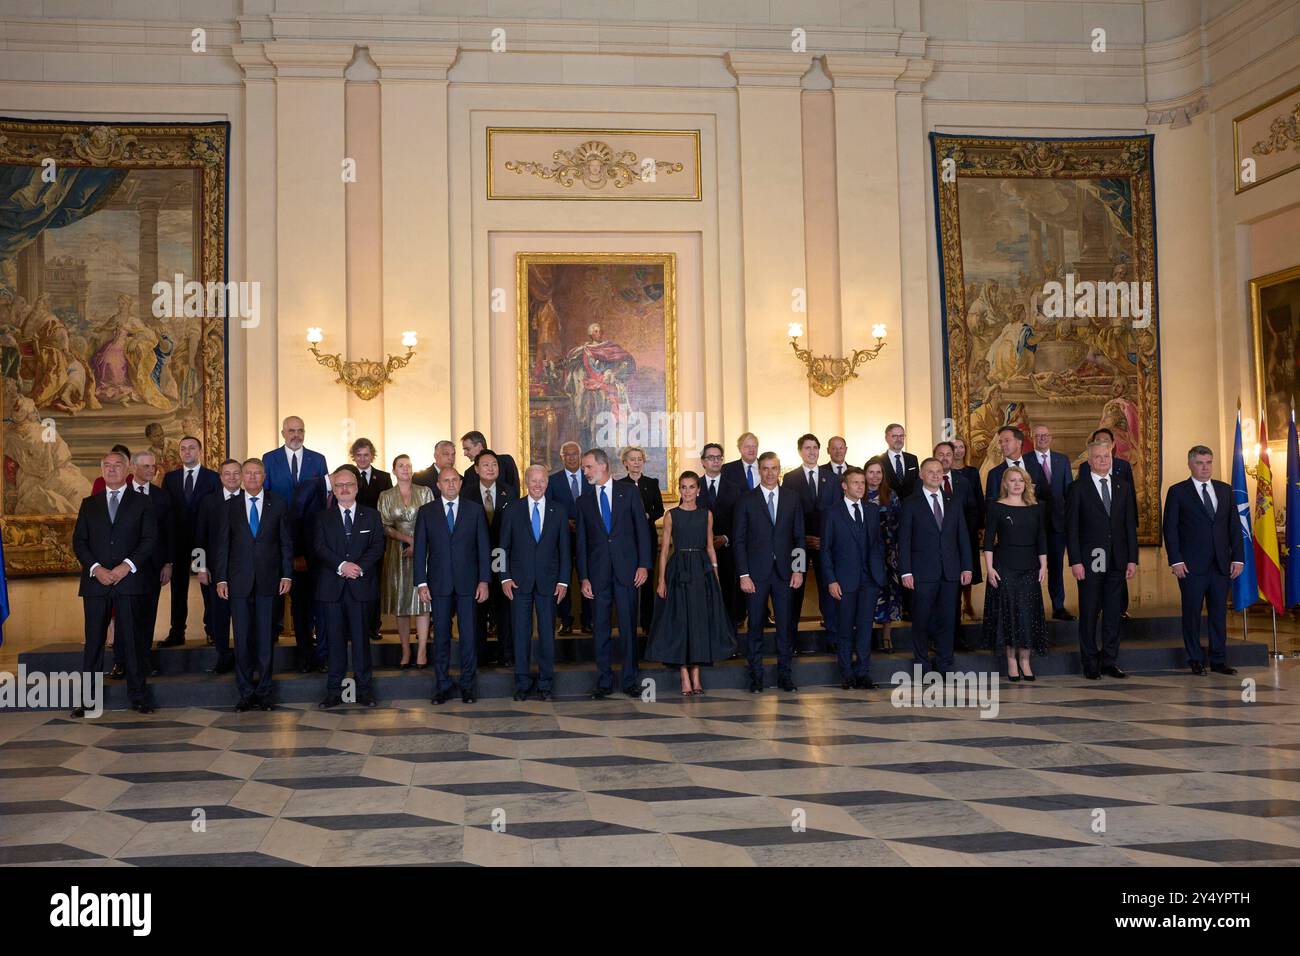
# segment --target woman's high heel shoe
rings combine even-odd
[[[1021,677],[1023,681],[1028,682],[1032,682],[1036,681],[1036,676],[1031,673],[1025,673],[1022,671]]]
[[[399,670],[409,670],[413,665],[408,661],[399,663]]]

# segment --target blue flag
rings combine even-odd
[[[1232,480],[1234,504],[1243,540],[1243,551],[1244,567],[1241,574],[1232,582],[1232,605],[1235,610],[1246,610],[1258,600],[1259,593],[1255,570],[1254,549],[1252,533],[1252,507],[1247,483],[1242,444],[1242,422],[1240,408],[1238,408],[1234,446]]]
[[[4,558],[3,544],[0,540],[0,646],[3,646],[3,625],[9,615],[9,603],[7,589],[7,583]]]
[[[1289,425],[1287,455],[1286,530],[1285,607],[1293,607],[1300,604],[1300,450],[1298,446],[1295,413],[1292,408]]]

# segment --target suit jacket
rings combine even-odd
[[[981,485],[981,479],[978,467],[967,465],[958,470],[967,483],[971,490],[976,493],[972,495],[976,506],[976,523],[967,526],[972,539],[972,545],[978,545],[978,539],[976,533],[984,528],[986,517],[986,496],[979,493]]]
[[[207,495],[200,504],[195,523],[193,546],[203,552],[203,566],[211,572],[215,570],[214,564],[215,556],[215,542],[220,519],[220,513],[225,500],[224,488],[219,488],[217,492]],[[182,560],[188,565],[193,565],[193,557],[187,553]],[[179,553],[176,560],[181,560]]]
[[[568,519],[576,522],[577,516],[577,500],[573,496],[567,472],[563,468],[549,475],[546,497],[563,508]],[[580,469],[577,476],[579,487],[579,497],[590,493],[592,486]]]
[[[281,498],[286,503],[293,501],[296,487],[309,479],[318,479],[328,474],[328,468],[325,457],[320,453],[305,448],[301,449],[298,482],[294,482],[291,474],[288,455],[284,445],[263,454],[262,459],[265,470],[265,488]]]
[[[509,579],[526,594],[553,595],[558,583],[568,584],[571,579],[571,538],[564,506],[548,499],[542,501],[542,533],[539,541],[534,540],[531,521],[533,503],[530,497],[526,496],[510,507],[503,521],[500,536],[500,546],[504,555],[504,566],[498,576],[502,583]]]
[[[713,515],[713,532],[715,536],[719,535],[727,537],[729,547],[733,542],[733,523],[735,506],[743,492],[739,491],[733,483],[724,480],[720,472],[718,477],[716,491],[710,489],[707,475],[701,475],[701,484],[700,501]]]
[[[962,512],[966,522],[968,537],[973,535],[982,522],[983,509],[979,506],[983,497],[977,488],[970,485],[967,476],[960,471],[952,470],[948,475],[953,491],[953,496]]]
[[[1072,484],[1067,501],[1066,541],[1069,564],[1083,564],[1086,571],[1091,572],[1094,554],[1099,549],[1105,552],[1109,570],[1122,569],[1128,564],[1138,562],[1137,523],[1134,494],[1129,483],[1112,472],[1111,512],[1107,515],[1099,493],[1090,475],[1082,476]]]
[[[818,485],[821,510],[826,511],[831,503],[842,500],[844,496],[841,476],[835,474],[833,463],[827,463],[819,466]],[[843,466],[846,470],[849,466],[846,461]]]
[[[629,474],[615,480],[635,486],[640,494],[648,522],[653,530],[654,525],[664,515],[665,510],[659,482],[657,478],[643,474],[639,482],[634,481]]]
[[[159,586],[159,574],[163,566],[174,563],[176,555],[173,532],[172,500],[166,492],[156,486],[151,486],[147,495],[142,495],[148,502],[154,513],[156,529],[156,536],[151,561],[151,580],[154,586]],[[128,484],[133,494],[142,494],[135,490],[134,484]]]
[[[371,465],[371,479],[368,483],[363,480],[358,491],[357,502],[369,508],[377,508],[379,496],[383,491],[393,488],[392,475]]]
[[[1227,576],[1230,572],[1232,563],[1243,561],[1244,546],[1232,487],[1216,479],[1210,482],[1216,500],[1213,517],[1208,513],[1198,491],[1198,483],[1190,478],[1170,486],[1165,499],[1163,536],[1170,566],[1183,562],[1191,574],[1215,573]]]
[[[494,491],[494,506],[492,519],[487,522],[490,546],[495,549],[499,544],[504,520],[506,515],[519,499],[518,487],[511,486],[498,479]],[[483,503],[482,485],[476,482],[473,486],[463,485],[461,493],[463,497],[471,494],[478,503]],[[484,515],[486,521],[486,508],[484,508]]]
[[[214,579],[216,583],[227,582],[230,599],[273,596],[278,594],[280,579],[292,579],[293,551],[292,529],[286,500],[264,489],[259,498],[259,527],[257,535],[253,535],[249,525],[244,492],[222,503],[218,515],[218,525],[215,542]]]
[[[439,470],[435,464],[431,463],[428,467],[415,472],[412,477],[412,483],[423,485],[434,491],[436,495],[440,493],[437,485],[438,473]]]
[[[497,457],[499,465],[498,483],[503,483],[511,486],[516,489],[522,487],[518,468],[512,456],[504,453],[497,453]],[[463,473],[465,487],[479,487],[479,479],[475,464],[471,464]]]
[[[1044,473],[1044,482],[1050,493],[1050,505],[1045,509],[1048,520],[1047,529],[1053,533],[1063,534],[1065,530],[1065,501],[1070,486],[1075,479],[1069,457],[1060,452],[1050,451],[1051,480],[1047,481]],[[1038,470],[1042,473],[1042,466],[1039,454],[1036,450],[1030,456]]]
[[[822,522],[822,503],[825,492],[825,479],[818,468],[817,492],[814,494],[801,462],[801,466],[788,472],[782,478],[781,487],[782,491],[794,494],[803,506],[805,535],[820,538]]]
[[[413,558],[414,584],[426,583],[432,595],[446,597],[453,595],[473,595],[480,583],[487,584],[490,578],[491,550],[488,527],[482,505],[474,498],[462,494],[457,500],[453,530],[449,531],[443,497],[439,494],[429,503],[422,506],[417,512]]]
[[[902,452],[904,475],[900,477],[896,472],[894,464],[894,453],[888,448],[880,454],[884,464],[885,478],[894,494],[902,499],[908,497],[919,483],[919,462],[917,456],[906,451]]]
[[[732,484],[734,493],[737,498],[750,490],[746,474],[746,466],[743,460],[738,458],[723,465],[720,475],[722,480]],[[753,464],[754,487],[758,487],[761,481],[757,458]]]
[[[943,496],[943,528],[936,524],[928,494],[920,484],[914,494],[902,500],[899,515],[899,576],[911,574],[916,584],[944,581],[959,581],[962,572],[973,570],[972,553],[965,515],[956,496]]]
[[[737,576],[749,575],[754,584],[767,584],[773,577],[788,585],[794,570],[794,549],[806,549],[803,502],[796,495],[783,488],[777,496],[777,519],[774,526],[768,512],[765,489],[761,485],[741,496],[732,515]]]
[[[1132,511],[1135,516],[1138,514],[1135,481],[1131,465],[1127,460],[1112,456],[1112,474],[1127,483],[1131,498],[1130,502]],[[1085,460],[1079,464],[1076,479],[1080,480],[1091,474],[1090,463]]]
[[[187,502],[184,492],[184,467],[170,471],[163,476],[162,488],[169,496],[172,506],[170,510],[172,521],[172,540],[176,561],[183,561],[188,565],[191,559],[189,551],[193,544],[198,513],[203,501],[210,495],[221,490],[218,472],[200,465],[195,474],[194,489]]]
[[[884,586],[887,580],[885,566],[885,546],[880,521],[880,508],[864,500],[860,503],[863,523],[860,528],[842,499],[828,509],[822,516],[822,536],[819,571],[824,584],[839,583],[844,592],[853,593],[865,585]]]
[[[352,534],[345,534],[342,513],[337,505],[319,513],[313,523],[314,550],[318,564],[314,599],[327,603],[370,603],[379,600],[381,569],[386,544],[382,521],[378,511],[359,503],[354,504]],[[338,573],[339,565],[346,561],[359,565],[363,573],[359,579],[348,579]]]
[[[638,568],[650,569],[653,565],[651,529],[646,519],[643,502],[637,489],[632,483],[613,481],[609,484],[611,520],[610,530],[606,532],[599,504],[599,488],[593,486],[592,492],[580,496],[577,508],[577,554],[580,579],[590,581],[594,590],[600,590],[612,584],[633,587],[635,573]]]
[[[310,568],[315,568],[317,559],[314,531],[317,516],[333,504],[334,498],[323,481],[315,480],[306,482],[300,482],[294,493],[289,512],[294,558],[305,558]]]
[[[155,511],[143,497],[128,490],[129,486],[124,486],[114,522],[109,520],[107,492],[84,497],[80,505],[73,535],[74,552],[82,566],[78,594],[83,597],[107,597],[115,592],[124,595],[145,595],[148,591],[157,534]],[[114,586],[103,585],[90,575],[91,566],[98,564],[110,571],[128,559],[137,568]]]

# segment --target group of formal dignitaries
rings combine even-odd
[[[380,612],[396,614],[405,667],[427,668],[426,640],[433,636],[434,703],[475,701],[477,669],[489,631],[497,635],[495,663],[513,667],[517,700],[553,694],[556,633],[573,633],[576,602],[583,632],[593,633],[597,671],[594,699],[614,693],[612,626],[616,618],[623,649],[619,689],[639,697],[637,627],[648,631],[654,600],[655,521],[665,514],[659,482],[643,473],[645,452],[631,447],[620,456],[626,475],[615,481],[608,453],[567,442],[556,473],[534,464],[521,473],[511,455],[493,453],[481,431],[461,437],[469,468],[457,472],[452,441],[436,444],[433,465],[417,471],[406,454],[394,459],[392,473],[376,468],[374,443],[360,438],[351,447],[352,462],[330,472],[324,456],[305,447],[305,423],[291,416],[282,423],[283,445],[259,457],[205,468],[200,440],[188,435],[179,443],[181,465],[158,479],[156,458],[118,446],[103,457],[95,492],[82,501],[74,533],[85,615],[84,672],[102,672],[108,634],[113,633],[114,677],[125,677],[131,707],[144,714],[154,710],[147,683],[160,592],[171,586],[171,627],[162,647],[185,643],[191,575],[199,577],[204,631],[216,651],[215,673],[235,671],[239,710],[274,708],[273,653],[289,594],[299,671],[328,673],[324,708],[340,705],[350,656],[357,704],[375,706],[370,641],[379,639]],[[816,577],[824,626],[837,652],[843,688],[870,688],[871,632],[910,616],[914,664],[951,671],[963,605],[971,616],[969,585],[986,575],[985,644],[1006,649],[1009,678],[1032,680],[1026,655],[1043,652],[1041,583],[1047,583],[1055,619],[1075,620],[1064,607],[1063,557],[1078,583],[1080,663],[1087,678],[1126,677],[1118,665],[1119,633],[1137,560],[1137,499],[1130,465],[1112,454],[1113,434],[1094,432],[1076,475],[1068,457],[1051,449],[1051,429],[1036,425],[1029,454],[1021,430],[1006,426],[996,436],[1004,460],[989,471],[983,487],[960,439],[940,442],[924,461],[906,450],[904,426],[890,424],[884,451],[859,468],[847,464],[844,438],[830,439],[826,464],[813,434],[799,439],[800,466],[783,474],[779,457],[745,432],[732,462],[714,442],[702,448],[701,473],[685,472],[710,516],[714,562],[732,628],[748,627],[749,690],[764,690],[763,628],[775,629],[778,687],[794,692],[793,654],[808,570]],[[1242,567],[1231,487],[1212,479],[1213,452],[1198,445],[1189,452],[1189,479],[1170,486],[1164,512],[1165,549],[1183,595],[1184,636],[1192,672],[1207,670],[1199,635],[1201,608],[1209,605],[1209,669],[1232,674],[1225,657],[1227,583]],[[459,674],[449,673],[453,616],[459,632]],[[411,624],[418,633],[418,661],[410,661]],[[535,620],[538,672],[529,670]]]

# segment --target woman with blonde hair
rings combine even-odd
[[[426,669],[431,604],[421,600],[414,581],[412,556],[415,520],[420,507],[434,500],[434,490],[412,481],[413,465],[409,455],[402,454],[393,459],[392,467],[395,485],[380,494],[377,505],[388,541],[384,557],[380,612],[395,615],[402,652],[401,669],[410,668],[410,620],[415,619],[418,643],[416,668]]]
[[[987,588],[985,593],[983,635],[984,643],[996,654],[999,647],[1005,648],[1008,678],[1012,682],[1036,680],[1029,666],[1030,650],[1041,655],[1047,653],[1047,635],[1041,587],[1047,576],[1047,550],[1046,531],[1034,492],[1033,482],[1024,468],[1008,467],[1003,474],[998,500],[988,503],[983,555],[986,569]]]

